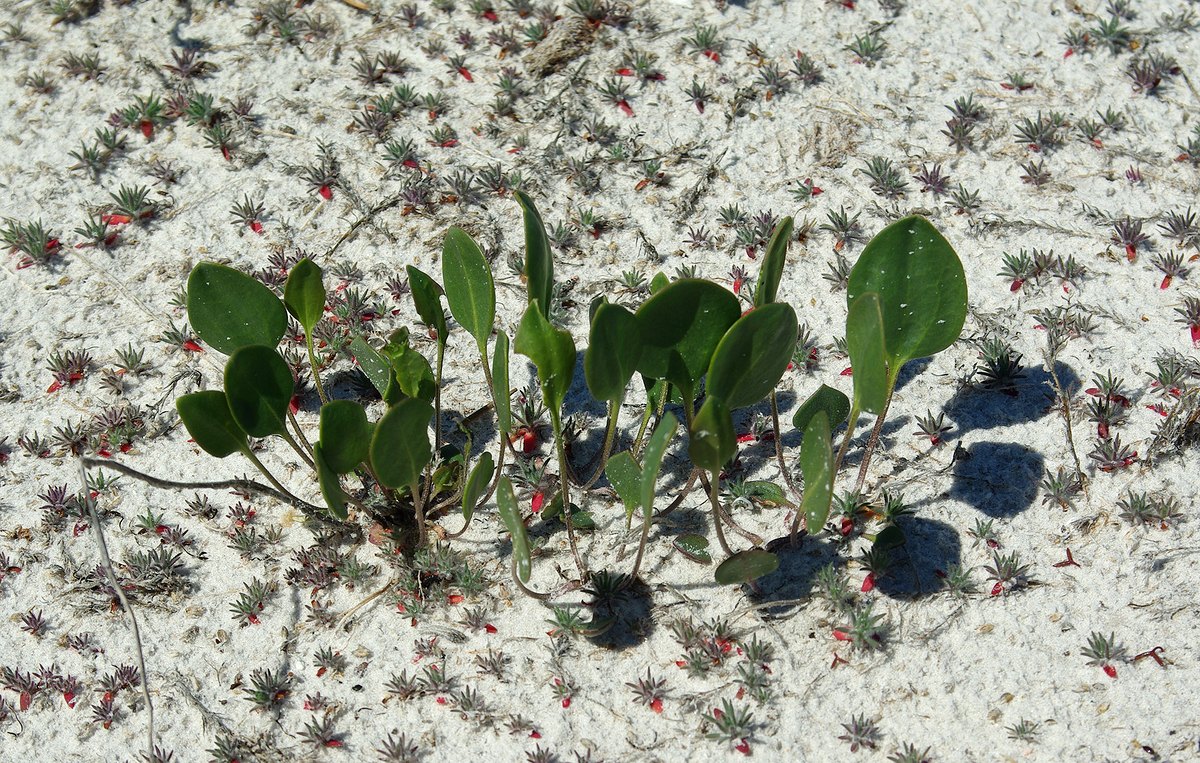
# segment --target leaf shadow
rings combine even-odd
[[[802,606],[799,602],[810,598],[818,570],[827,565],[840,563],[836,546],[828,541],[815,539],[811,536],[803,536],[793,545],[788,535],[769,541],[766,548],[779,558],[779,567],[773,572],[758,579],[749,596],[750,601],[760,608],[759,615],[765,619],[781,619],[796,614]]]
[[[1020,443],[978,442],[965,449],[965,456],[959,456],[953,467],[953,482],[947,495],[969,504],[987,516],[994,518],[1011,518],[1029,509],[1037,496],[1040,480],[1045,470],[1045,460],[1043,455]]]
[[[927,597],[941,590],[942,584],[936,573],[946,571],[950,566],[960,564],[961,556],[961,542],[959,532],[949,524],[936,520],[913,516],[905,516],[898,519],[897,524],[904,533],[906,542],[901,548],[892,550],[892,563],[887,573],[877,580],[876,589],[889,598],[911,600]]]
[[[1030,422],[1055,414],[1056,410],[1051,404],[1056,395],[1050,373],[1045,367],[1025,369],[1025,376],[1015,382],[1011,390],[987,390],[975,385],[965,385],[947,401],[944,410],[957,427],[956,436],[960,439],[973,432]],[[1081,381],[1073,369],[1061,362],[1056,362],[1055,371],[1066,392],[1073,395],[1081,386]]]

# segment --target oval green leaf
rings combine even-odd
[[[850,410],[850,400],[844,393],[823,383],[815,392],[811,394],[797,410],[793,416],[792,423],[797,430],[804,432],[809,422],[818,411],[823,411],[827,417],[831,431],[847,420]]]
[[[658,271],[651,279],[649,287],[651,295],[654,295],[670,284],[670,280],[662,271]]]
[[[447,335],[447,327],[444,313],[441,306],[440,297],[444,292],[443,288],[434,281],[431,277],[412,265],[406,266],[411,294],[415,307],[423,322],[436,331],[438,341],[444,343]]]
[[[678,428],[678,421],[673,413],[667,411],[655,429],[646,446],[644,453],[644,466],[641,477],[641,487],[640,500],[644,515],[644,521],[649,523],[652,513],[657,479],[666,451]]]
[[[225,391],[233,418],[244,431],[255,438],[284,433],[288,408],[295,391],[294,377],[286,362],[271,346],[251,345],[236,350],[226,363],[224,378]]]
[[[526,249],[525,270],[529,302],[538,304],[544,318],[548,319],[550,306],[553,298],[553,265],[550,246],[542,218],[531,198],[523,192],[518,190],[513,193],[522,208]]]
[[[605,474],[625,507],[627,523],[640,506],[643,475],[641,468],[634,459],[629,451],[622,451],[608,459],[605,466]]]
[[[804,492],[801,507],[809,534],[815,534],[823,528],[829,514],[833,491],[833,455],[831,447],[831,432],[827,415],[824,411],[817,411],[804,430],[800,458],[801,471],[804,481]]]
[[[189,322],[200,338],[218,351],[230,355],[240,348],[251,345],[276,346],[286,331],[287,323],[287,312],[283,304],[270,289],[251,277],[233,268],[209,262],[201,262],[194,267],[188,279],[187,296],[187,309]]]
[[[528,583],[531,572],[530,550],[527,530],[522,519],[513,490],[511,482],[506,475],[499,479],[497,494],[497,504],[499,513],[511,539],[517,578],[523,583]]]
[[[793,307],[784,303],[772,302],[752,310],[736,320],[719,342],[712,356],[705,383],[706,394],[721,397],[731,410],[755,404],[770,394],[787,369],[797,339],[798,323]]]
[[[432,403],[436,393],[436,384],[433,370],[429,362],[421,353],[409,345],[407,328],[401,328],[391,334],[387,345],[383,349],[382,354],[388,361],[394,374],[395,382],[404,396],[419,398]]]
[[[324,452],[327,465],[337,474],[349,474],[368,458],[371,431],[364,406],[349,400],[335,400],[323,405],[320,410],[320,443]]]
[[[873,292],[879,295],[884,331],[884,346],[892,364],[890,371],[893,379],[905,361],[936,354],[951,345],[960,335],[966,318],[968,294],[963,265],[953,248],[927,219],[917,216],[909,216],[892,223],[869,241],[849,275],[847,286],[848,303],[851,307],[862,295]]]
[[[381,396],[386,395],[392,382],[392,373],[388,360],[377,351],[361,336],[356,336],[350,344],[350,351],[354,359]]]
[[[429,462],[432,454],[428,430],[434,411],[432,406],[419,398],[406,398],[390,408],[376,424],[369,451],[370,461],[381,484],[391,488],[407,487],[416,483],[422,471]]]
[[[492,387],[493,401],[497,419],[497,427],[501,436],[507,436],[511,430],[511,401],[509,383],[509,341],[506,332],[499,332],[497,337],[493,352],[492,372]]]
[[[713,573],[717,584],[728,585],[746,583],[774,572],[779,566],[780,562],[778,557],[773,553],[760,549],[755,548],[735,553],[722,562]]]
[[[720,339],[739,317],[741,311],[737,298],[726,289],[710,281],[698,279],[682,279],[671,283],[641,305],[635,315],[641,330],[643,345],[637,371],[653,379],[665,379],[683,390],[685,398],[690,398],[699,380],[707,369],[713,353]]]
[[[310,334],[315,326],[323,317],[326,295],[322,279],[322,269],[309,258],[304,258],[291,268],[284,289],[284,303],[287,309],[305,330],[306,334]]]
[[[693,534],[687,534],[678,537],[673,542],[673,546],[682,554],[689,559],[698,563],[707,564],[711,563],[712,557],[708,550],[709,542],[704,536]]]
[[[860,296],[850,307],[847,319],[846,343],[852,366],[855,403],[859,410],[878,414],[885,408],[889,387],[889,369],[884,339],[884,328],[879,298],[873,291]]]
[[[530,358],[536,367],[546,405],[557,416],[573,378],[576,356],[574,343],[569,332],[553,327],[544,315],[536,301],[528,306],[518,327],[514,345],[515,351]]]
[[[480,499],[486,492],[494,472],[494,462],[490,453],[485,451],[475,466],[471,471],[464,489],[461,507],[464,520],[467,525],[471,522],[475,508]]]
[[[348,518],[348,511],[346,507],[347,496],[341,485],[337,471],[330,466],[320,442],[313,444],[313,459],[316,467],[319,487],[328,509],[333,518],[344,521]]]
[[[772,482],[764,480],[747,481],[743,487],[748,491],[747,496],[757,503],[768,506],[778,506],[786,504],[786,497],[782,488]]]
[[[183,395],[176,400],[176,408],[184,425],[191,437],[200,448],[214,457],[221,458],[248,448],[247,436],[232,417],[225,393],[218,390],[206,390]]]
[[[474,337],[481,354],[486,354],[486,345],[492,330],[495,314],[495,288],[490,266],[476,243],[464,230],[451,226],[444,239],[442,257],[442,272],[445,294],[451,314],[466,331]]]
[[[754,296],[754,306],[759,307],[776,301],[786,261],[786,252],[794,227],[793,218],[789,216],[778,222],[767,247]]]
[[[718,472],[736,454],[736,439],[730,411],[721,398],[709,395],[693,420],[688,451],[691,460],[697,467],[712,472]]]
[[[624,397],[626,388],[636,369],[642,350],[642,343],[638,321],[630,311],[620,305],[605,302],[598,306],[591,321],[589,344],[584,357],[585,380],[594,397],[618,405]]]

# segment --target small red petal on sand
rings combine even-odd
[[[621,67],[615,70],[615,72],[618,76],[623,76],[627,77],[634,76],[634,72],[631,68],[627,67]]]
[[[297,396],[293,396],[289,402],[289,409],[293,416],[298,412],[300,408]]]
[[[332,189],[327,185],[323,185],[318,188],[318,194],[327,200],[332,200]]]
[[[756,441],[758,439],[754,434],[749,433],[740,435],[735,440],[740,444]]]
[[[832,634],[835,640],[842,641],[849,641],[850,637],[848,633],[840,630],[834,630]]]
[[[1115,666],[1106,664],[1103,668],[1104,673],[1109,677],[1113,679],[1117,679],[1117,670]]]
[[[228,146],[221,146],[221,151],[223,158],[227,161],[231,161],[232,157],[231,151]]]
[[[1125,248],[1127,256],[1128,261],[1132,263],[1136,261],[1136,247],[1131,244],[1126,244]]]
[[[29,692],[21,692],[19,700],[19,709],[23,712],[27,711],[31,705],[32,701],[32,694]]]
[[[1200,324],[1195,325],[1190,325],[1190,337],[1193,344],[1200,344]]]
[[[70,692],[64,692],[62,696],[65,702],[69,708],[74,709],[77,703],[77,699],[74,693]]]
[[[446,148],[454,147],[458,145],[458,139],[449,139],[439,144],[439,147]]]
[[[485,624],[485,632],[489,634],[493,634],[497,632],[497,628],[493,625],[489,623],[490,624]]]
[[[991,590],[990,595],[992,596],[996,596],[1000,595],[1003,591],[1003,584],[1001,581],[997,581]]]
[[[101,448],[97,450],[97,454],[105,458],[109,458],[112,456],[112,452],[107,448]]]
[[[461,67],[456,70],[465,80],[469,82],[473,82],[473,77],[468,69],[464,67]]]
[[[450,594],[447,598],[448,603],[451,605],[457,605],[462,603],[465,599],[464,595],[458,594]]]
[[[852,376],[853,370],[852,372],[852,367],[847,367],[839,374],[842,376]]]
[[[531,509],[533,513],[538,513],[543,508],[545,497],[544,493],[539,492],[534,494],[531,503]]]
[[[1168,274],[1161,281],[1159,286],[1160,290],[1166,290],[1171,285],[1173,277]]]
[[[316,677],[322,677],[327,671],[327,667],[321,666],[316,672]],[[304,709],[308,710],[312,709],[306,701]]]
[[[144,137],[148,140],[153,139],[154,125],[152,121],[145,120],[140,123],[140,129]]]
[[[327,748],[338,748],[343,746],[343,742],[341,740],[333,739],[325,742],[324,745]]]
[[[107,214],[101,216],[101,221],[107,225],[124,225],[130,223],[132,219],[130,216],[122,214]]]
[[[1072,48],[1067,48],[1067,49],[1063,55],[1064,60],[1074,54],[1074,49]]]
[[[865,577],[861,586],[861,592],[869,592],[875,588],[875,573],[871,572]]]
[[[751,755],[751,749],[747,739],[743,738],[741,742],[733,748],[740,753],[747,756]]]
[[[55,380],[46,390],[47,394],[54,393],[62,389],[63,385],[61,381]]]
[[[850,535],[854,529],[854,524],[853,520],[847,517],[845,517],[840,520],[839,533],[844,537]]]
[[[719,720],[724,717],[723,711],[717,708],[713,708],[713,714],[714,718]]]
[[[1100,439],[1108,439],[1110,433],[1108,424],[1102,421],[1097,423],[1097,434]]]
[[[717,51],[707,50],[703,52],[705,56],[715,63],[720,63],[720,55]]]
[[[562,699],[561,706],[565,709],[570,707],[571,703],[571,697],[567,697]]]
[[[535,730],[530,732],[529,738],[536,739],[541,739],[541,734],[537,731]]]
[[[498,16],[493,9],[487,9],[480,14],[485,19],[493,23],[498,23]]]
[[[650,706],[651,710],[657,714],[661,714],[663,711],[663,700],[660,698],[656,698],[651,701]]]
[[[132,443],[128,442],[122,442],[119,447],[120,452],[125,453],[125,454],[129,453],[132,447]]]
[[[1020,290],[1025,282],[1024,279],[1014,279],[1010,285],[1010,292],[1016,292]]]
[[[618,107],[627,117],[634,117],[634,111],[626,100],[620,100],[616,102]]]
[[[264,231],[263,224],[257,220],[253,220],[248,223],[248,225],[252,231],[259,235],[262,235]]]
[[[203,352],[203,348],[194,340],[189,339],[183,343],[182,347],[185,351],[192,352]]]
[[[444,697],[440,696],[436,698],[436,702],[441,705],[446,705],[448,700]]]

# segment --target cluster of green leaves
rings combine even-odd
[[[476,243],[463,229],[451,228],[444,237],[441,283],[410,265],[408,273],[415,308],[438,339],[435,365],[409,344],[405,328],[392,333],[381,350],[361,336],[350,344],[353,355],[388,407],[375,423],[357,401],[327,400],[310,339],[325,307],[320,267],[305,259],[290,272],[281,302],[267,287],[233,269],[211,263],[197,265],[188,283],[188,314],[199,337],[228,356],[223,391],[201,391],[178,399],[180,415],[199,447],[220,458],[240,451],[262,468],[249,448],[248,437],[281,436],[314,466],[329,513],[346,520],[352,498],[341,478],[357,473],[367,490],[377,485],[394,506],[411,506],[423,542],[424,508],[460,504],[466,524],[495,488],[498,512],[513,541],[513,574],[523,589],[531,576],[531,550],[525,522],[503,465],[512,427],[509,381],[509,336],[495,330],[496,295],[491,269]],[[714,528],[726,557],[715,573],[719,583],[746,582],[775,570],[779,560],[761,547],[733,553],[721,527],[730,520],[719,498],[719,473],[737,454],[733,412],[768,399],[778,421],[775,391],[798,340],[798,321],[793,307],[778,300],[793,220],[785,218],[776,228],[767,249],[751,308],[744,312],[737,296],[719,284],[704,279],[654,277],[649,298],[634,311],[601,297],[592,302],[583,369],[587,390],[610,408],[608,426],[595,477],[580,485],[585,491],[603,472],[623,503],[629,522],[640,514],[642,541],[630,580],[636,577],[653,517],[659,472],[681,422],[665,405],[672,400],[681,408],[693,473],[709,490]],[[824,384],[795,411],[792,424],[803,434],[799,460],[805,487],[797,508],[811,534],[820,531],[828,518],[835,476],[860,412],[877,414],[875,442],[903,363],[941,351],[959,337],[966,315],[966,281],[956,253],[926,219],[911,216],[890,225],[869,243],[849,276],[847,338],[854,378],[854,400]],[[575,520],[583,518],[569,498],[571,475],[562,432],[563,406],[574,378],[577,351],[571,334],[550,321],[555,272],[545,225],[531,198],[516,191],[524,220],[527,302],[511,346],[534,363],[554,433],[560,476],[558,494],[549,502],[561,513],[581,576],[589,574],[574,540]],[[485,451],[469,471],[470,449],[442,448],[436,426],[432,445],[429,430],[441,410],[442,365],[449,329],[442,307],[443,296],[456,322],[473,338],[494,403],[499,441],[496,459]],[[288,406],[295,391],[291,372],[277,350],[289,313],[304,327],[321,406],[319,440],[310,447],[288,432]],[[641,377],[647,400],[642,429],[632,448],[610,456],[619,412],[635,374]],[[708,557],[704,537],[681,539],[692,558]],[[832,449],[832,432],[847,420],[851,424],[836,458]],[[654,416],[658,423],[642,448],[646,425]]]

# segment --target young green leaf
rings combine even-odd
[[[594,397],[618,405],[624,397],[626,386],[636,370],[642,347],[639,325],[634,315],[621,305],[604,302],[596,310],[591,322],[589,345],[585,352],[584,363],[585,380]]]
[[[518,327],[514,347],[517,352],[530,358],[536,367],[546,405],[556,416],[561,407],[573,378],[576,356],[574,343],[568,331],[554,328],[545,317],[536,301],[528,306]]]
[[[673,282],[642,304],[635,315],[641,330],[643,346],[638,365],[638,372],[653,379],[666,379],[683,391],[688,405],[699,381],[707,369],[714,350],[723,335],[738,318],[741,312],[737,298],[726,289],[712,282],[698,279],[682,279]]]
[[[513,193],[522,209],[523,215],[526,251],[525,268],[529,302],[538,304],[544,318],[548,319],[553,297],[553,265],[550,246],[542,218],[533,201],[527,194],[518,190]]]
[[[492,330],[495,314],[495,288],[490,266],[475,242],[464,230],[451,226],[444,239],[442,257],[442,273],[446,299],[451,313],[461,326],[475,339],[481,355],[486,354],[486,345]]]
[[[386,487],[395,488],[407,487],[415,483],[432,456],[428,428],[434,412],[431,405],[419,398],[406,398],[390,408],[376,424],[369,451],[371,463],[380,482]]]
[[[670,284],[670,280],[663,272],[659,271],[651,278],[649,287],[651,295],[654,295]]]
[[[720,397],[708,396],[693,421],[688,451],[692,461],[697,467],[712,472],[718,472],[736,453],[736,439],[730,411]]]
[[[644,513],[644,521],[649,522],[652,514],[657,479],[666,451],[678,428],[678,421],[672,412],[666,412],[649,439],[644,454],[644,466],[641,476],[640,502]]]
[[[850,411],[850,401],[844,393],[827,385],[823,384],[795,411],[792,422],[794,427],[801,432],[805,431],[809,422],[818,411],[825,411],[831,430],[846,421]]]
[[[441,306],[440,297],[444,292],[443,288],[434,281],[431,277],[412,265],[407,265],[406,269],[411,293],[415,307],[423,322],[436,332],[438,341],[445,342],[447,334],[447,327],[444,313]]]
[[[606,461],[605,473],[617,494],[626,507],[627,522],[640,507],[642,497],[643,473],[641,468],[634,459],[629,451],[622,451]]]
[[[404,396],[419,398],[428,402],[433,402],[436,392],[436,383],[431,365],[423,355],[409,345],[407,328],[402,327],[391,334],[388,343],[383,349],[382,354],[389,362],[394,373],[395,382]]]
[[[756,308],[737,319],[720,340],[712,356],[705,383],[706,394],[721,397],[731,410],[755,404],[769,395],[786,371],[797,340],[798,324],[794,309],[786,303],[772,302]]]
[[[356,336],[350,345],[350,351],[354,359],[381,396],[385,396],[392,385],[393,372],[387,359],[377,351],[361,336]]]
[[[348,512],[346,506],[347,496],[342,487],[338,476],[338,472],[329,465],[327,457],[320,442],[313,444],[313,458],[316,468],[320,490],[330,513],[333,518],[344,521],[348,518]]]
[[[768,244],[761,268],[757,286],[754,295],[754,307],[760,307],[777,301],[778,291],[785,265],[787,247],[793,231],[793,217],[787,216],[777,224]]]
[[[286,433],[285,425],[288,408],[295,391],[294,378],[285,360],[271,347],[260,345],[249,345],[236,350],[227,361],[224,374],[224,385],[230,411],[234,419],[245,432],[255,438]]]
[[[271,290],[253,278],[230,267],[209,262],[201,262],[194,267],[189,277],[187,292],[187,313],[192,327],[201,339],[219,351],[228,355],[242,347],[253,345],[276,346],[286,331],[287,313],[284,306]]]
[[[883,411],[888,397],[890,372],[884,340],[884,329],[878,296],[873,291],[860,296],[850,307],[847,319],[846,343],[852,366],[855,406],[859,410],[877,414]]]
[[[758,503],[769,506],[776,506],[783,505],[786,501],[786,496],[782,488],[772,482],[765,480],[752,480],[744,483],[743,487],[747,492],[747,496],[752,498]]]
[[[348,400],[335,400],[321,406],[319,430],[321,446],[324,452],[327,465],[337,474],[347,474],[353,472],[359,464],[367,461],[371,431],[364,408],[358,403]]]
[[[774,554],[761,549],[753,548],[733,554],[721,563],[714,572],[714,578],[718,584],[727,585],[746,583],[774,572],[779,566],[780,562],[778,557]]]
[[[502,436],[507,436],[511,431],[511,402],[509,386],[509,341],[506,332],[499,332],[494,346],[492,366],[493,401],[497,419],[497,428]]]
[[[471,471],[463,492],[461,507],[465,523],[470,524],[475,507],[486,491],[494,472],[494,462],[490,453],[485,451]]]
[[[323,316],[326,294],[322,279],[322,269],[309,258],[304,258],[291,268],[284,289],[284,303],[287,309],[305,330],[306,334],[310,334],[315,326]]]
[[[823,410],[816,412],[805,427],[800,454],[801,470],[804,481],[804,492],[801,507],[809,534],[815,534],[823,528],[830,510],[833,488],[833,455],[831,447],[831,433],[827,414]]]
[[[910,360],[936,354],[957,340],[962,330],[967,312],[967,286],[962,263],[953,248],[927,219],[917,216],[909,216],[891,224],[871,239],[856,262],[848,278],[847,297],[850,308],[864,295],[872,292],[878,294],[884,333],[883,345],[890,361],[889,375],[893,381],[904,363]]]
[[[219,390],[207,390],[183,395],[176,400],[176,408],[184,425],[191,437],[200,448],[214,457],[223,458],[233,453],[248,449],[247,435],[233,419],[225,393]]]
[[[512,541],[516,575],[520,583],[528,583],[531,572],[531,561],[528,534],[520,513],[510,479],[505,476],[500,478],[497,490],[497,505],[499,513]]]
[[[675,539],[672,544],[681,554],[693,561],[705,564],[711,563],[712,557],[708,550],[709,542],[704,536],[693,534],[685,534]]]

